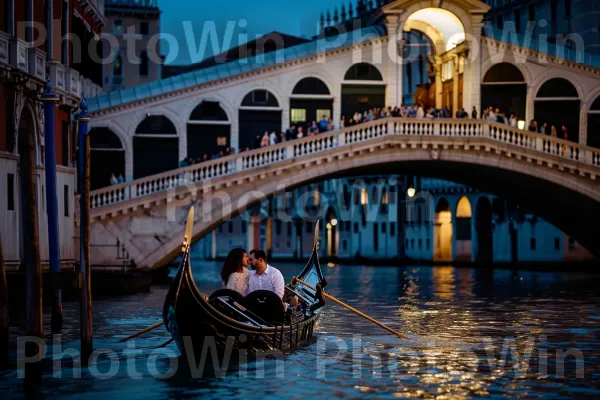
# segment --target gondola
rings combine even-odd
[[[324,296],[294,280],[286,285],[284,299],[290,296],[297,295],[303,307],[294,313],[284,312],[284,302],[273,292],[261,290],[252,292],[244,297],[237,292],[226,289],[218,289],[209,296],[202,294],[195,283],[190,262],[190,245],[193,223],[193,207],[186,223],[180,266],[165,299],[163,310],[163,320],[166,328],[171,334],[182,356],[193,360],[208,359],[209,363],[214,352],[220,358],[219,363],[232,362],[244,362],[274,353],[284,355],[314,342],[318,321],[324,307]],[[297,277],[312,287],[324,287],[326,283],[320,267],[317,251],[318,223],[315,228],[315,239],[311,257],[306,265]]]

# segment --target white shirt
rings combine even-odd
[[[283,276],[279,270],[267,264],[267,268],[262,275],[257,274],[256,271],[251,271],[248,286],[248,294],[256,290],[267,290],[275,292],[279,297],[283,299],[285,285]]]

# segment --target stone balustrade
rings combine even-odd
[[[188,184],[253,170],[259,172],[260,168],[277,163],[349,146],[388,136],[412,138],[419,137],[430,140],[433,147],[448,145],[447,139],[464,138],[464,145],[469,147],[469,139],[474,138],[483,139],[483,146],[509,152],[513,151],[525,156],[540,159],[540,157],[555,157],[557,163],[564,162],[569,163],[569,169],[578,168],[586,168],[593,178],[600,172],[600,149],[590,147],[537,133],[516,129],[506,125],[479,120],[463,119],[426,119],[386,118],[322,134],[311,136],[213,160],[108,187],[93,191],[90,196],[91,208],[95,209],[138,198],[155,194]],[[454,147],[459,146],[454,139]]]

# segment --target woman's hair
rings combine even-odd
[[[227,283],[229,276],[233,273],[240,271],[241,268],[243,268],[242,263],[243,255],[247,253],[244,249],[240,248],[235,248],[230,251],[225,261],[220,274],[222,279],[224,283]]]

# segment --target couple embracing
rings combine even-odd
[[[285,284],[283,276],[280,271],[267,263],[267,256],[265,250],[256,249],[251,251],[249,256],[243,248],[237,248],[230,251],[225,261],[220,275],[223,283],[224,288],[235,290],[244,296],[256,290],[268,290],[273,292],[283,299],[285,289]],[[247,266],[251,266],[252,271],[248,271]]]

